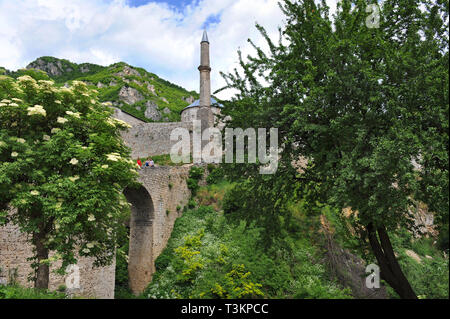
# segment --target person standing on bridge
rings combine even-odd
[[[140,169],[142,167],[142,163],[139,157],[137,160],[137,163]]]
[[[154,168],[155,166],[154,162],[151,158],[150,160],[150,164],[149,162],[151,168]]]

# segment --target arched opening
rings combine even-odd
[[[152,275],[154,271],[153,266],[153,253],[152,249],[153,243],[153,232],[154,206],[150,195],[144,187],[140,186],[139,188],[128,188],[123,191],[126,198],[131,205],[131,216],[129,226],[130,231],[128,268],[129,282],[129,287],[134,294],[138,294],[142,292],[151,280]]]

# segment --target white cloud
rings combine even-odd
[[[200,40],[202,35],[201,27],[209,16],[220,14],[220,21],[216,24],[209,25],[208,34],[211,46],[212,80],[212,91],[224,85],[218,71],[231,71],[237,64],[237,50],[240,46],[245,56],[252,50],[246,39],[252,38],[258,46],[265,43],[254,26],[256,21],[266,28],[270,36],[278,40],[277,27],[282,24],[283,17],[276,0],[202,0],[196,5],[190,5],[180,11],[163,3],[151,3],[138,7],[128,7],[126,0],[21,0],[17,1],[0,0],[0,65],[13,70],[24,67],[39,56],[47,55],[70,60],[77,63],[88,62],[105,65],[120,61],[142,67],[168,80],[191,90],[198,90],[199,83],[198,72]],[[222,93],[218,97],[227,98],[230,93]]]

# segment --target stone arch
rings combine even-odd
[[[142,185],[138,188],[128,188],[123,191],[126,198],[131,205],[130,232],[128,269],[129,277],[129,283],[131,291],[135,294],[141,293],[146,287],[151,280],[152,275],[154,271],[153,260],[153,231],[154,207],[152,199],[148,191]]]

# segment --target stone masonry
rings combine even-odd
[[[150,282],[155,269],[154,262],[165,247],[171,234],[175,221],[181,214],[190,197],[190,192],[186,182],[192,163],[181,166],[172,166],[141,169],[139,180],[142,185],[139,189],[125,189],[124,193],[131,206],[129,260],[128,270],[131,290],[136,294],[142,292]],[[210,106],[210,89],[209,42],[205,31],[201,44],[201,64],[199,68],[201,81],[200,90],[201,103],[197,106],[185,108],[181,114],[182,122],[156,123],[146,123],[116,108],[113,116],[131,124],[132,128],[122,134],[125,144],[130,147],[132,152],[131,157],[135,159],[158,155],[169,154],[172,146],[178,141],[170,141],[171,132],[176,128],[183,128],[192,133],[194,119],[200,120],[202,124],[202,130],[214,124],[215,116],[221,111],[217,108]],[[30,262],[26,259],[31,256],[32,248],[25,234],[21,233],[17,227],[9,224],[0,228],[0,284],[8,282],[10,275],[17,271],[16,281],[20,284],[29,287],[33,284],[26,279],[31,272]],[[80,277],[80,288],[74,294],[86,297],[107,298],[114,298],[115,264],[106,267],[92,268],[92,259],[86,258],[79,258],[78,264]],[[62,277],[51,272],[49,288],[54,290],[64,283],[68,275]],[[133,97],[138,100],[142,98],[137,95]],[[52,265],[51,270],[55,269],[58,265]]]

